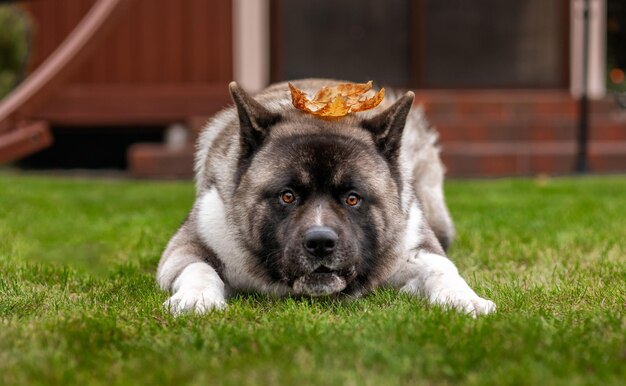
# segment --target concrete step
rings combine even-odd
[[[193,163],[194,145],[187,145],[174,147],[161,144],[145,143],[133,144],[129,149],[127,155],[128,159],[129,171],[133,176],[140,178],[167,178],[176,179],[193,177]]]

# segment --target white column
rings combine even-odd
[[[589,20],[588,85],[588,94],[590,98],[600,98],[605,95],[606,91],[605,83],[606,71],[606,0],[589,0],[590,5]],[[570,90],[572,95],[576,97],[580,96],[582,87],[583,14],[583,0],[571,0],[570,31]]]
[[[267,86],[270,78],[270,55],[269,0],[233,0],[233,70],[235,80],[244,88],[249,91],[257,91]]]

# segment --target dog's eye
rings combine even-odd
[[[345,201],[348,206],[354,207],[358,205],[361,201],[361,197],[357,194],[353,192],[349,194],[348,194]]]
[[[281,202],[285,204],[291,204],[295,202],[296,198],[296,196],[294,192],[290,190],[284,190],[280,195]]]

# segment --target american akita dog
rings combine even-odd
[[[158,267],[157,278],[160,287],[173,293],[164,305],[174,314],[189,311],[200,313],[225,306],[229,296],[236,291],[256,291],[280,296],[291,295],[358,297],[379,286],[393,287],[474,316],[495,311],[495,303],[478,296],[466,283],[445,253],[454,236],[454,228],[445,203],[442,189],[444,169],[439,157],[436,132],[429,128],[419,110],[411,110],[415,94],[408,92],[401,96],[390,95],[375,109],[333,120],[325,120],[294,108],[286,82],[271,86],[253,98],[233,82],[229,87],[235,106],[222,111],[209,121],[198,140],[195,164],[196,178],[196,200],[187,218],[166,247]],[[330,80],[301,80],[292,83],[310,95],[320,88],[338,83]]]

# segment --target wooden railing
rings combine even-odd
[[[117,15],[133,1],[131,0],[98,0],[71,33],[49,57],[27,78],[18,87],[0,102],[0,163],[6,163],[50,145],[53,139],[47,123],[43,121],[35,122],[29,121],[29,116],[39,106],[49,98],[55,88],[66,80],[88,55],[95,46],[97,41],[102,38],[115,22]]]

